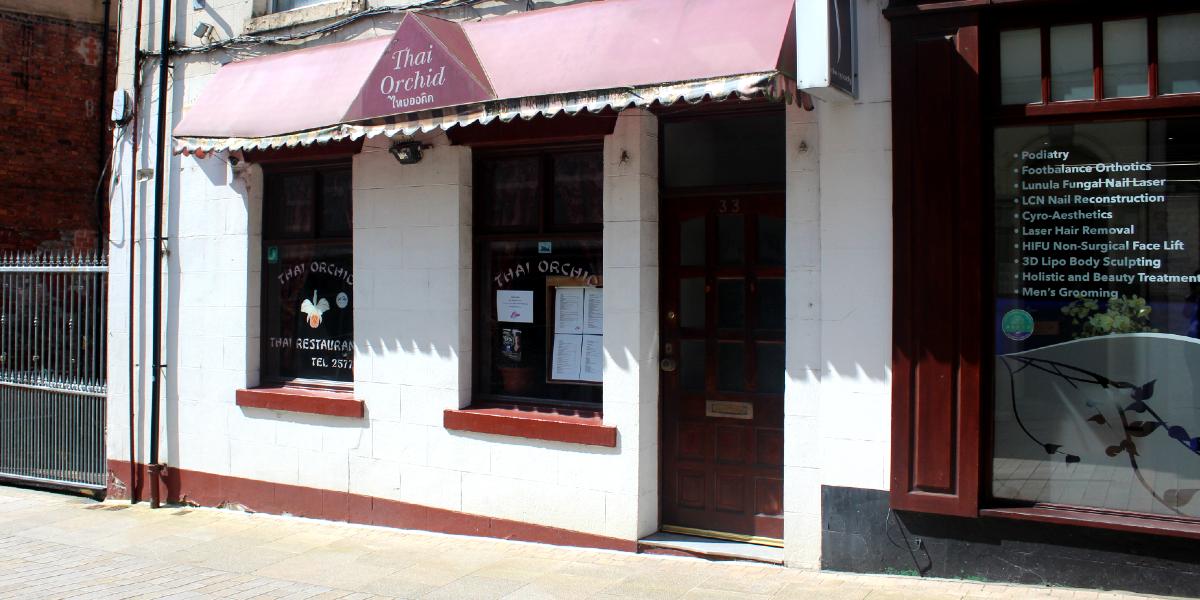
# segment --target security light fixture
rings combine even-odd
[[[427,147],[416,141],[398,141],[391,146],[389,151],[400,164],[414,164],[419,162],[422,158],[422,148]]]

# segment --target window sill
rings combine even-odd
[[[281,12],[269,13],[254,17],[247,21],[243,33],[248,34],[262,33],[299,25],[341,17],[366,9],[366,0],[336,0],[323,3]]]
[[[236,404],[241,407],[288,411],[293,412],[355,418],[363,418],[365,411],[365,405],[363,401],[354,398],[352,393],[348,392],[281,386],[236,390]]]
[[[469,407],[464,409],[444,411],[444,425],[446,429],[570,443],[608,447],[616,447],[616,427],[603,425],[601,414],[588,411],[575,411],[510,407]]]
[[[1157,518],[1149,516],[1143,517],[1069,508],[1026,507],[983,509],[978,512],[981,517],[989,517],[1013,519],[1120,531],[1153,535],[1200,539],[1200,522],[1179,520],[1167,517]]]

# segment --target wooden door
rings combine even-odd
[[[665,529],[685,529],[776,539],[783,535],[783,410],[785,305],[784,250],[785,228],[783,194],[749,194],[664,199],[662,219],[661,293],[662,497],[662,522]]]

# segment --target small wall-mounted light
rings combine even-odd
[[[198,38],[202,40],[207,40],[209,36],[213,33],[214,29],[212,25],[205,22],[199,22],[194,29],[193,34]]]
[[[419,162],[422,158],[422,149],[430,147],[417,141],[396,141],[388,150],[398,162],[402,164],[414,164]]]

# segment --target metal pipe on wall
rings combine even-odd
[[[163,465],[159,464],[159,434],[161,415],[160,405],[163,369],[161,345],[162,313],[162,269],[164,237],[163,232],[163,208],[168,158],[166,136],[169,65],[172,19],[172,0],[162,0],[160,19],[161,34],[159,47],[160,55],[159,65],[157,129],[155,143],[156,158],[155,177],[153,256],[151,382],[149,470],[151,489],[151,508],[158,508],[160,504],[160,482]]]
[[[133,84],[132,97],[133,114],[130,121],[131,154],[130,177],[128,247],[129,254],[128,359],[129,429],[129,464],[128,487],[131,503],[136,503],[140,500],[139,471],[137,464],[137,442],[135,380],[136,373],[135,360],[136,336],[136,279],[135,275],[137,228],[137,201],[138,144],[141,92],[142,64],[141,35],[144,0],[137,0],[133,49]]]
[[[108,130],[107,123],[108,115],[107,106],[109,61],[108,56],[110,41],[110,28],[111,0],[103,0],[103,14],[101,40],[100,88],[97,100],[98,126],[98,141],[97,150],[99,154],[98,165],[100,172],[99,178],[103,181],[111,163],[111,155],[104,152]],[[108,194],[96,194],[97,241],[98,251],[102,251],[107,229],[104,218],[105,212],[105,204],[108,199]]]

